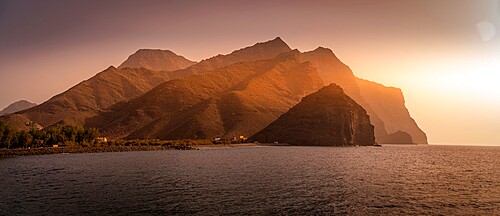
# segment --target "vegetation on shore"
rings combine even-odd
[[[99,131],[94,128],[86,128],[74,126],[67,126],[51,127],[39,130],[33,127],[29,130],[17,130],[4,122],[0,121],[0,148],[12,149],[19,148],[32,148],[51,147],[54,145],[63,145],[71,147],[86,147],[98,144]]]
[[[0,157],[27,155],[55,154],[62,153],[84,153],[107,152],[136,151],[159,150],[175,149],[178,150],[186,150],[195,149],[190,146],[205,145],[212,145],[213,143],[208,140],[159,140],[155,139],[149,140],[113,140],[109,141],[103,137],[99,137],[99,131],[94,128],[85,128],[74,126],[67,126],[51,127],[41,130],[33,129],[19,131],[14,129],[4,122],[0,121]]]

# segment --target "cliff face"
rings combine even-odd
[[[333,83],[316,92],[303,98],[302,101],[254,136],[250,139],[262,142],[278,142],[287,143],[293,145],[334,146],[347,146],[362,145],[367,146],[375,144],[374,129],[366,112],[363,108],[343,92],[341,88]]]
[[[122,63],[118,68],[120,69],[128,67],[133,68],[143,68],[155,71],[173,71],[186,68],[197,63],[189,60],[182,56],[178,55],[173,52],[168,50],[150,49],[140,49],[135,53],[129,56],[127,60]]]
[[[385,129],[389,135],[398,131],[402,131],[407,133],[412,137],[413,142],[421,144],[427,144],[427,136],[418,126],[414,119],[410,115],[408,110],[405,106],[405,103],[403,95],[400,89],[391,87],[387,87],[377,83],[357,78],[357,81],[360,88],[361,94],[370,106],[378,115],[382,119],[385,124]],[[394,141],[405,143],[407,139],[403,139],[399,141]],[[384,143],[384,139],[380,139],[380,143]]]
[[[36,106],[36,104],[25,100],[21,100],[11,104],[2,110],[0,112],[0,116],[13,113],[20,111]]]

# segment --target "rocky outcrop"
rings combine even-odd
[[[36,106],[36,103],[32,103],[28,101],[24,100],[20,100],[11,104],[2,110],[0,112],[0,116],[13,113],[20,111]]]
[[[334,84],[330,84],[316,92],[303,98],[302,101],[269,125],[250,139],[264,143],[275,142],[287,143],[293,145],[328,146],[353,146],[358,145],[369,146],[375,144],[374,129],[365,110],[345,93],[340,87]]]

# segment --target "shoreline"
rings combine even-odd
[[[240,144],[225,144],[195,145],[158,145],[126,146],[112,146],[90,147],[62,147],[52,148],[54,147],[37,148],[23,149],[25,148],[15,149],[0,149],[0,158],[10,158],[22,156],[40,155],[59,154],[69,153],[74,154],[94,153],[117,152],[144,151],[151,151],[174,150],[195,150],[217,148],[224,148],[247,147],[270,146],[291,146],[288,144],[260,143],[242,143]]]
[[[175,145],[144,145],[122,146],[110,146],[88,147],[59,147],[55,148],[51,147],[23,149],[0,149],[0,159],[17,157],[22,156],[40,155],[72,153],[73,154],[95,153],[116,152],[145,151],[179,150],[200,150],[218,148],[226,148],[249,147],[259,147],[282,146],[293,146],[285,143],[242,143],[238,144],[207,144]],[[416,144],[409,145],[407,144],[383,144],[386,146],[396,146],[400,145],[411,146],[416,146]]]
[[[163,146],[157,145],[159,146],[116,146],[94,147],[62,147],[54,148],[50,147],[42,148],[20,149],[0,149],[0,158],[9,158],[21,156],[41,155],[70,153],[72,154],[93,153],[116,152],[144,151],[149,151],[172,150],[196,150],[191,146],[169,146],[167,145]]]

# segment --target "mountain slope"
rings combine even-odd
[[[128,136],[128,138],[159,138],[166,139],[199,138],[230,137],[238,135],[249,136],[266,126],[289,108],[299,102],[302,97],[322,87],[322,82],[315,70],[309,63],[300,63],[298,50],[281,55],[271,60],[266,60],[238,63],[215,70],[164,83],[141,97],[124,104],[119,104],[107,112],[90,120],[88,124],[97,126],[110,135]]]
[[[155,50],[139,50],[121,65],[121,70],[111,67],[105,70],[93,77],[52,98],[46,102],[38,106],[19,114],[14,115],[4,116],[3,119],[9,121],[12,125],[22,129],[26,129],[25,124],[27,122],[33,121],[45,127],[56,123],[60,123],[76,125],[83,125],[86,119],[95,115],[103,109],[108,107],[116,103],[136,97],[150,90],[157,85],[171,79],[180,78],[195,74],[198,72],[205,72],[211,69],[221,67],[238,62],[252,61],[254,60],[272,58],[283,52],[290,51],[290,47],[279,38],[261,43],[235,51],[227,55],[220,55],[203,61],[188,68],[171,72],[162,72],[152,71],[144,68],[144,66],[156,69],[161,69],[165,68],[172,69],[179,68],[178,64],[170,66],[160,59],[176,59],[187,64],[192,64],[183,58],[174,54],[169,51]]]
[[[45,127],[61,122],[73,125],[83,125],[85,119],[94,115],[101,110],[118,102],[136,97],[151,89],[170,78],[170,72],[160,72],[152,71],[142,68],[136,69],[130,68],[118,69],[111,66],[93,77],[74,86],[68,90],[58,95],[39,105],[15,114],[4,116],[5,119],[18,128],[24,128],[24,123],[30,121],[35,122]]]
[[[128,67],[133,68],[144,68],[155,71],[173,71],[186,68],[197,63],[189,60],[182,56],[178,55],[173,52],[168,50],[150,49],[141,49],[136,52],[128,57],[118,68],[121,69]]]
[[[302,101],[254,136],[250,139],[265,143],[274,142],[280,142],[295,145],[337,146],[374,145],[375,141],[374,132],[374,128],[365,110],[358,104],[343,92],[341,88],[333,83],[303,98]]]
[[[24,100],[20,100],[9,105],[7,107],[0,111],[0,116],[3,115],[14,113],[20,111],[36,106],[36,103],[32,103],[28,101]]]

